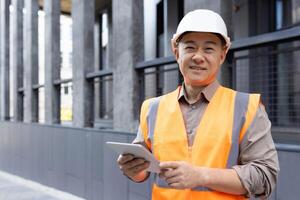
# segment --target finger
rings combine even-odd
[[[118,163],[122,165],[123,164],[124,164],[129,161],[134,159],[134,156],[130,154],[122,154],[124,155],[120,155],[117,161]]]
[[[178,176],[180,173],[180,171],[176,169],[172,170],[174,169],[172,169],[165,171],[163,174],[163,176],[166,178],[170,178],[176,176]]]
[[[178,182],[174,182],[174,183],[168,185],[172,188],[177,189],[185,189],[183,185],[182,184]]]
[[[179,183],[180,182],[180,178],[177,176],[173,176],[175,177],[167,178],[164,180],[170,185],[175,183]]]
[[[159,165],[161,169],[168,169],[169,168],[174,169],[178,168],[179,164],[178,162],[174,161],[170,161],[168,162],[161,162]]]
[[[164,173],[162,172],[161,172],[157,175],[159,175],[159,178],[164,179],[165,179]]]
[[[160,169],[159,177],[163,179],[164,177],[165,179],[165,173],[170,170],[173,170],[171,168],[168,168],[164,169]]]
[[[133,173],[135,174],[145,170],[149,167],[149,164],[150,166],[149,162],[145,162],[145,163],[138,165],[130,169],[129,170]]]
[[[123,173],[129,176],[133,177],[145,170],[149,167],[149,164],[148,163],[144,163],[144,164],[139,165],[129,169],[123,170]]]
[[[127,162],[122,165],[121,164],[122,169],[126,170],[130,170],[130,169],[142,164],[144,164],[146,161],[144,159],[138,158],[136,158]]]

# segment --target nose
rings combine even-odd
[[[204,62],[205,59],[203,55],[200,51],[199,51],[195,52],[196,53],[192,56],[192,60],[197,64],[200,64]]]

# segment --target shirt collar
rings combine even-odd
[[[216,91],[220,85],[221,84],[217,81],[219,80],[216,80],[214,81],[210,84],[205,87],[201,92],[201,96],[205,98],[208,102],[210,102]],[[187,100],[187,96],[184,81],[183,83],[178,96],[178,100],[182,99],[183,97],[187,103],[188,102]]]

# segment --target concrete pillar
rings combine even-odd
[[[214,11],[218,13],[220,13],[221,5],[222,4],[225,4],[229,2],[227,1],[223,3],[222,2],[222,0],[213,0],[215,1],[207,0],[185,0],[184,3],[184,13],[188,13],[190,11],[197,9],[209,9]]]
[[[29,123],[38,121],[38,90],[33,90],[33,85],[38,83],[38,9],[39,9],[37,0],[25,0],[25,26],[24,49],[24,96],[24,121]]]
[[[133,131],[137,128],[133,121],[139,117],[137,113],[139,109],[138,98],[138,88],[137,75],[134,69],[136,63],[143,60],[144,51],[143,50],[143,1],[127,0],[120,1],[118,0],[112,0],[113,26],[114,52],[113,56],[114,60],[113,69],[113,83],[114,99],[113,97],[114,105],[114,129],[117,129],[125,131]]]
[[[0,120],[8,120],[9,118],[9,64],[9,4],[10,0],[0,0],[0,54]]]
[[[179,13],[179,8],[178,1],[170,0],[164,0],[164,48],[164,57],[173,56],[173,53],[171,47],[171,37],[172,39],[174,33],[176,33],[178,23]],[[171,91],[177,88],[179,79],[178,71],[166,71],[168,72],[164,72],[164,85],[163,92],[166,93]],[[177,66],[177,64],[171,64],[173,65],[168,65],[164,66],[164,69],[167,70],[169,69]]]
[[[94,115],[93,113],[94,109],[93,102],[94,96],[93,89],[94,85],[93,82],[88,82],[85,77],[86,73],[94,71],[94,33],[95,11],[95,4],[94,0],[85,0],[84,2],[81,0],[72,0],[72,10],[73,30],[73,125],[77,127],[87,127],[92,126],[94,119]]]
[[[12,24],[12,57],[11,61],[12,61],[11,65],[13,70],[13,97],[14,95],[13,102],[13,112],[14,120],[17,121],[22,121],[23,119],[23,95],[22,93],[18,91],[18,89],[23,87],[23,8],[24,4],[22,0],[12,0],[13,11]]]
[[[53,81],[60,78],[60,66],[61,62],[60,47],[60,0],[55,0],[49,1],[45,1],[44,7],[45,13],[45,123],[49,124],[60,123],[60,87],[54,86]]]
[[[170,56],[174,55],[173,54],[171,47],[171,38],[172,38],[174,33],[176,33],[178,22],[179,24],[179,8],[178,1],[170,0],[164,0],[164,28],[165,32],[164,37],[164,47],[165,45],[164,51],[164,55],[165,57]]]

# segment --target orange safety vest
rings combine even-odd
[[[184,122],[178,101],[180,87],[176,90],[163,96],[146,100],[143,104],[141,110],[140,129],[148,147],[159,161],[185,161],[191,163],[196,166],[200,166],[214,168],[229,168],[238,164],[239,144],[247,130],[256,113],[260,100],[260,95],[237,92],[227,88],[220,86],[215,93],[208,106],[197,129],[197,131],[192,148],[188,147],[187,137]],[[201,200],[219,200],[246,199],[244,196],[232,195],[216,191],[203,187],[182,190],[169,188],[166,182],[155,175],[152,196],[152,200],[190,200],[194,199]]]

